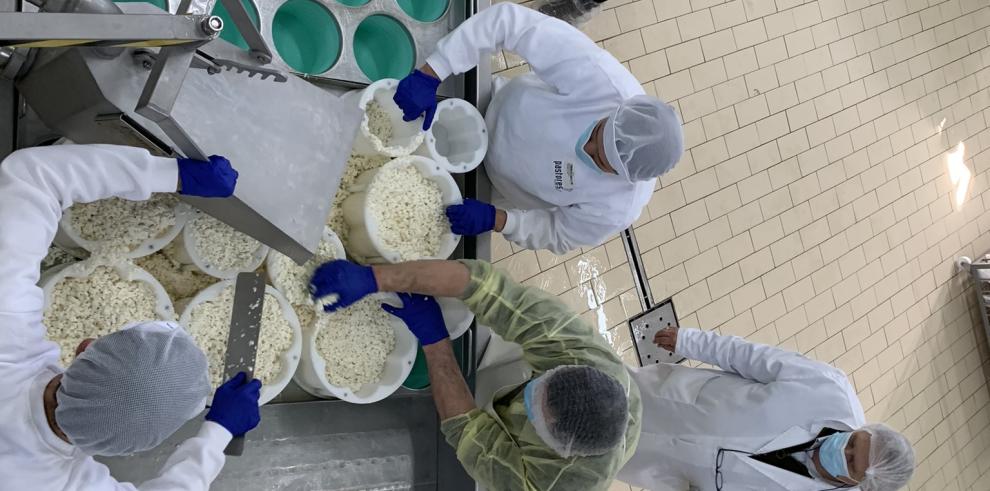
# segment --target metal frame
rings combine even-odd
[[[990,339],[990,255],[985,255],[974,262],[967,257],[962,257],[957,260],[957,266],[958,270],[968,272],[976,284],[974,289],[977,299],[980,312],[981,321],[988,339]]]
[[[0,16],[0,45],[26,48],[35,47],[98,46],[157,46],[183,44],[202,44],[215,39],[218,33],[205,31],[202,24],[212,16],[204,15],[103,14],[2,12]]]
[[[273,68],[295,73],[308,79],[352,87],[361,87],[372,82],[357,66],[353,48],[354,32],[362,21],[371,15],[384,14],[400,22],[414,39],[416,57],[414,65],[421,66],[436,47],[436,43],[469,15],[469,2],[450,0],[447,10],[438,20],[431,22],[419,22],[408,16],[394,0],[371,0],[361,7],[349,7],[336,0],[313,0],[324,8],[334,17],[341,32],[341,52],[335,63],[327,70],[318,74],[299,74],[282,59],[277,50],[273,50],[271,64]],[[275,46],[272,27],[275,14],[286,0],[274,0],[270,2],[251,1],[258,11],[261,36],[268,46]],[[242,62],[252,62],[252,54],[228,43],[223,48],[213,43],[210,47],[215,56]],[[462,77],[451,77],[440,86],[439,94],[450,97],[463,97],[457,89],[463,84]]]
[[[668,327],[678,328],[679,324],[672,298],[668,298],[652,307],[644,312],[629,319],[628,324],[639,361],[641,367],[662,362],[671,363],[681,363],[684,359],[653,344],[653,337],[656,332]]]

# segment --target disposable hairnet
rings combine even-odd
[[[624,437],[629,416],[627,394],[622,385],[612,377],[592,367],[569,365],[556,368],[545,373],[534,381],[533,397],[534,427],[537,433],[545,443],[562,457],[600,455],[609,451],[621,442]]]
[[[861,429],[871,433],[869,464],[865,477],[859,486],[862,491],[895,491],[907,485],[914,471],[915,465],[914,452],[909,441],[902,435],[886,425],[880,424],[870,424]]]
[[[625,100],[606,122],[604,130],[604,144],[609,165],[613,167],[619,175],[630,181],[645,181],[660,176],[672,168],[680,159],[683,153],[683,133],[681,121],[672,106],[647,95],[638,95]]]
[[[71,442],[87,454],[108,456],[127,454],[154,448],[203,408],[210,389],[207,358],[189,335],[179,325],[163,322],[148,322],[133,325],[96,340],[71,363],[64,373],[57,394],[56,422]]]

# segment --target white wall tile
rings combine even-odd
[[[705,206],[704,202],[699,200],[675,211],[670,214],[675,233],[678,235],[682,235],[694,229],[707,222],[709,218]],[[664,262],[667,263],[666,257]]]
[[[732,28],[737,47],[741,49],[747,47],[756,45],[767,40],[767,33],[762,19],[758,19],[736,26]]]
[[[714,31],[714,24],[710,13],[708,9],[681,16],[677,18],[678,27],[683,39],[693,39],[710,33]]]
[[[726,80],[727,78],[722,58],[713,60],[690,68],[692,80],[697,90],[713,86]]]
[[[672,72],[676,72],[704,62],[704,57],[700,40],[694,39],[669,47],[666,51],[666,55],[669,63],[669,67]]]
[[[735,41],[731,30],[722,30],[703,36],[701,39],[702,48],[706,60],[711,60],[726,55],[735,51],[736,49]]]

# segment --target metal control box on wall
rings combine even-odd
[[[273,54],[272,62],[266,67],[293,72],[303,76],[354,85],[364,85],[383,78],[401,78],[423,64],[441,38],[467,18],[467,2],[452,0],[241,0]],[[212,12],[226,21],[220,37],[229,43],[224,46],[212,46],[220,43],[211,43],[211,48],[220,50],[224,57],[248,64],[257,64],[248,54],[248,47],[219,0]],[[146,0],[160,8],[175,12],[178,0]]]
[[[629,319],[629,326],[641,367],[665,362],[670,363],[680,363],[684,358],[661,348],[653,342],[655,334],[666,327],[679,327],[672,299],[667,299],[635,317]]]

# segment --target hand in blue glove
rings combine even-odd
[[[403,121],[412,121],[425,113],[425,118],[423,126],[424,131],[429,129],[432,124],[437,105],[436,97],[438,87],[442,81],[417,69],[399,82],[393,100],[404,113]]]
[[[452,205],[447,207],[445,212],[451,224],[451,229],[454,234],[463,235],[476,235],[493,230],[494,228],[496,216],[496,208],[490,204],[469,198],[466,198],[461,205]]]
[[[205,417],[206,420],[216,422],[225,428],[235,437],[243,435],[257,426],[260,422],[260,412],[258,403],[260,396],[261,382],[257,379],[248,380],[245,372],[240,372],[219,387],[216,391],[210,408]]]
[[[449,334],[446,328],[440,307],[434,297],[417,294],[399,293],[399,297],[403,303],[403,307],[396,307],[386,304],[382,304],[382,308],[387,312],[403,320],[409,329],[417,338],[422,346],[430,345],[448,338]]]
[[[310,281],[309,290],[315,302],[320,303],[320,297],[335,296],[336,298],[326,299],[331,301],[323,303],[325,311],[331,312],[350,306],[368,295],[378,291],[378,285],[371,267],[359,265],[346,260],[334,260],[323,264],[316,269]]]
[[[228,160],[221,156],[214,155],[209,157],[209,162],[184,158],[177,159],[181,186],[180,194],[204,197],[228,197],[233,194],[239,173],[233,168]]]

